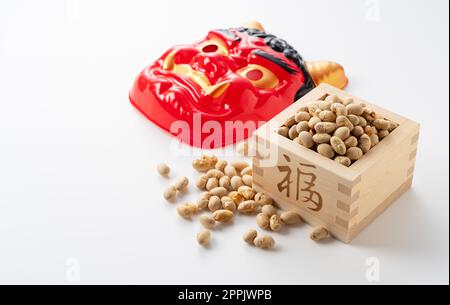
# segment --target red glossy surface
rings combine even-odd
[[[254,69],[256,70],[251,70],[246,74],[246,78],[253,81],[262,79],[264,75],[260,70],[258,70]]]
[[[182,141],[190,145],[206,148],[216,148],[231,144],[244,139],[251,135],[252,130],[237,134],[229,139],[223,134],[220,141],[209,141],[211,134],[207,132],[213,126],[220,126],[225,130],[227,121],[249,123],[269,120],[292,103],[298,90],[304,85],[305,77],[300,69],[282,53],[275,51],[264,43],[264,39],[256,37],[234,30],[229,31],[241,39],[237,41],[219,31],[213,31],[203,40],[191,45],[178,46],[169,50],[152,65],[144,69],[136,79],[130,94],[130,99],[134,106],[153,122]],[[286,62],[294,72],[290,73],[272,61],[253,53],[258,50],[262,51]],[[178,129],[171,132],[171,125],[179,121],[187,122],[191,130],[180,134]],[[208,86],[213,86],[221,83],[229,85],[215,97],[208,93]],[[209,84],[200,84],[195,77],[191,77],[172,66],[181,67],[193,71]],[[259,83],[264,76],[273,80],[273,74],[279,80],[275,88],[264,88],[268,85]],[[260,71],[244,70],[248,67],[260,66],[273,72],[272,78]],[[218,123],[203,125],[205,129],[203,133],[198,121],[195,127],[194,116],[200,116],[202,124],[211,121]],[[174,56],[172,65],[165,63],[166,58],[170,64],[170,56]]]

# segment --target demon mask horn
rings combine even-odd
[[[343,67],[339,64],[335,62],[329,61],[306,61],[306,67],[315,84],[318,85],[322,83],[326,83],[338,88],[343,89],[348,85],[348,79],[346,75]],[[259,21],[249,21],[244,26],[245,28],[254,29],[262,32],[266,32],[263,26]]]
[[[243,27],[212,30],[202,39],[195,43],[176,46],[168,50],[157,60],[141,72],[136,79],[130,94],[130,99],[133,105],[150,120],[181,141],[190,145],[206,149],[219,148],[248,138],[261,123],[269,121],[276,115],[323,81],[342,89],[347,83],[343,67],[333,62],[304,62],[298,51],[284,40],[274,35],[267,33],[259,22],[253,21]]]

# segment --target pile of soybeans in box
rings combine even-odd
[[[332,159],[345,166],[349,167],[364,156],[383,139],[384,139],[400,125],[381,116],[364,104],[356,101],[352,98],[341,99],[335,95],[329,95],[323,100],[319,100],[306,106],[303,106],[298,109],[296,114],[291,117],[279,128],[278,133],[283,136],[307,148],[315,151],[326,158]]]

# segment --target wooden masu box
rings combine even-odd
[[[253,170],[254,188],[271,196],[282,209],[297,211],[306,222],[314,226],[325,226],[334,237],[349,244],[358,234],[391,204],[412,186],[420,127],[418,123],[362,100],[329,85],[322,84],[254,132],[253,139],[256,155],[253,159]],[[302,106],[307,105],[318,100],[324,99],[329,95],[336,95],[341,98],[352,97],[355,101],[365,103],[377,113],[399,124],[398,128],[385,138],[358,161],[348,168],[292,141],[278,134],[277,129]]]

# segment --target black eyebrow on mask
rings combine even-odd
[[[296,74],[299,72],[298,71],[294,69],[291,65],[281,59],[274,56],[270,54],[260,50],[256,50],[255,52],[254,50],[254,54],[263,58],[264,58],[277,65],[284,69],[284,70],[290,74]]]
[[[216,32],[217,32],[223,35],[231,40],[235,42],[237,42],[241,40],[241,38],[234,33],[227,29],[217,29],[213,31]]]

